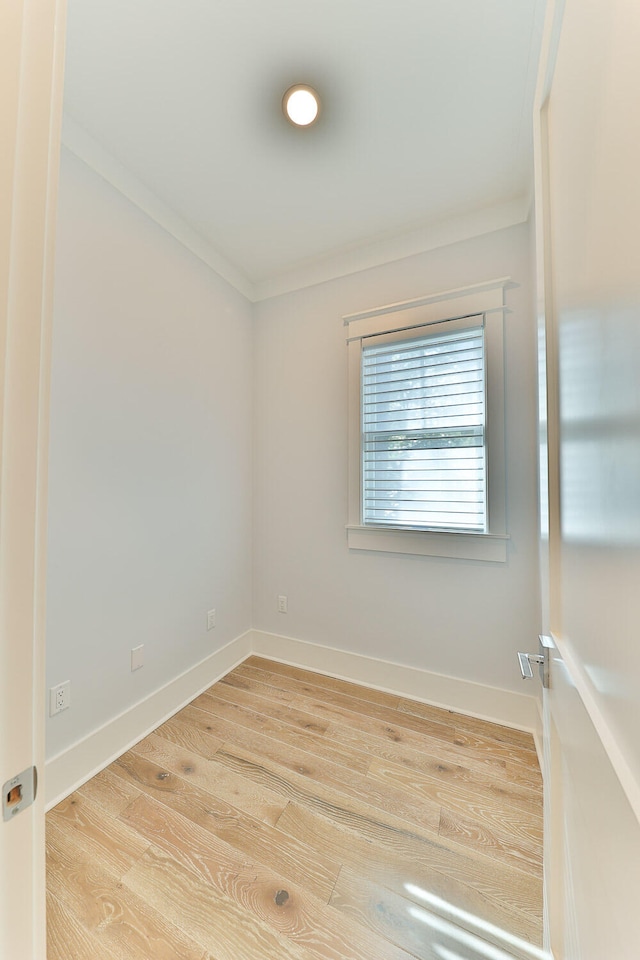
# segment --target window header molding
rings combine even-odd
[[[343,316],[343,323],[347,330],[347,342],[382,333],[393,332],[464,317],[495,312],[510,313],[505,303],[505,291],[517,286],[509,277],[505,277],[461,288],[441,292],[409,300],[372,308]]]

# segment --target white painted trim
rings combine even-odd
[[[509,201],[424,225],[417,229],[396,236],[380,238],[338,250],[326,256],[301,263],[293,269],[280,275],[264,279],[254,284],[255,300],[260,301],[421,254],[526,222],[529,216],[530,196],[523,195]]]
[[[530,197],[523,196],[492,206],[424,225],[417,229],[394,236],[375,239],[334,251],[328,255],[306,261],[285,273],[253,282],[241,268],[226,258],[190,224],[131,172],[66,112],[62,132],[63,145],[249,300],[257,302],[369,269],[523,223],[529,217]]]
[[[640,823],[640,784],[634,772],[630,766],[607,719],[600,708],[599,700],[577,654],[569,640],[560,637],[552,632],[551,636],[563,661],[568,674],[578,693],[602,743],[609,760],[620,782],[626,796]]]
[[[314,643],[251,629],[125,711],[47,761],[45,769],[45,809],[50,809],[116,759],[253,653],[275,661],[285,663],[457,712],[536,734],[539,719],[537,698],[526,695]]]
[[[503,301],[503,289],[456,298],[459,294],[454,294],[451,301],[442,300],[413,308],[400,308],[408,312],[382,312],[382,307],[377,315],[370,315],[364,318],[354,318],[347,330],[347,343],[375,336],[414,330],[451,321],[464,321],[481,315],[486,316],[499,313],[501,322],[504,315],[511,312]],[[442,308],[442,303],[448,304],[446,314]]]
[[[62,111],[66,0],[11,0],[2,4],[0,38],[0,127],[3,147],[0,153],[0,429],[0,732],[0,785],[33,766],[40,772],[44,764],[45,630],[47,506],[47,476],[49,441],[49,393],[55,229]],[[42,793],[38,791],[31,806],[14,808],[19,814],[0,826],[0,956],[39,960],[46,955],[46,898],[44,812]]]
[[[124,752],[155,729],[250,655],[252,631],[247,631],[139,702],[47,761],[45,768],[45,802],[47,811],[120,756]]]
[[[538,70],[535,90],[533,116],[534,120],[534,131],[537,122],[537,118],[548,98],[551,90],[559,46],[565,5],[565,0],[548,0],[546,8],[542,30],[541,50],[538,65]]]
[[[62,142],[65,147],[123,195],[220,276],[252,302],[256,297],[252,283],[242,271],[222,255],[185,220],[170,207],[82,128],[75,120],[65,113],[63,121]]]
[[[538,713],[537,701],[535,697],[471,681],[439,674],[418,668],[306,641],[252,629],[251,634],[251,652],[263,657],[394,694],[514,728],[532,732],[536,729]]]
[[[460,288],[428,294],[416,299],[373,308],[343,316],[348,353],[348,512],[347,535],[349,548],[419,556],[431,556],[504,563],[507,559],[505,429],[504,394],[504,317],[506,291],[516,285],[507,276]],[[362,524],[362,484],[361,352],[363,340],[373,336],[392,334],[402,336],[404,331],[436,323],[453,321],[484,315],[487,382],[487,420],[488,532],[481,534],[460,531],[406,530]]]
[[[496,290],[502,290],[507,287],[516,286],[509,277],[501,278],[463,287],[426,295],[421,297],[380,306],[349,314],[343,316],[343,322],[346,326],[353,322],[386,314],[395,313],[430,304],[438,303]],[[471,312],[484,312],[485,307],[481,306]]]
[[[409,530],[352,524],[346,526],[349,549],[371,550],[408,555],[446,557],[456,559],[467,559],[491,562],[506,562],[509,536],[457,531]]]
[[[544,756],[543,714],[542,713],[542,702],[540,698],[536,697],[536,704],[537,708],[536,719],[536,725],[533,731],[533,736],[541,772],[544,780],[545,771]]]

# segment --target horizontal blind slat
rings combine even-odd
[[[475,355],[468,358],[461,357],[455,360],[447,360],[432,364],[417,363],[409,367],[393,366],[383,369],[364,370],[368,382],[380,386],[400,380],[411,383],[416,380],[426,379],[430,380],[437,377],[458,377],[463,373],[476,373],[482,370],[482,355]]]
[[[486,487],[484,437],[485,409],[484,382],[484,335],[481,329],[418,338],[414,341],[375,345],[363,344],[362,373],[363,522],[387,525],[481,530],[486,526]]]

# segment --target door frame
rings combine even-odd
[[[560,507],[558,370],[553,302],[553,280],[549,198],[548,107],[562,26],[565,0],[548,0],[546,9],[533,115],[536,301],[538,369],[539,533],[540,596],[542,632],[552,637],[561,633],[560,612],[560,556],[561,542]],[[563,956],[564,904],[563,890],[564,834],[562,827],[563,804],[558,733],[555,728],[548,691],[543,690],[544,841],[544,948],[551,955]]]
[[[40,778],[35,802],[7,822],[0,820],[0,955],[39,960],[46,956],[45,865],[44,829],[45,633],[48,427],[54,245],[61,129],[66,0],[7,0],[3,8],[0,36],[0,108],[2,143],[0,154],[0,195],[7,200],[0,207],[0,730],[9,731],[0,741],[0,785],[34,765]]]

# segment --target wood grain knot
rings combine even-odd
[[[283,906],[287,902],[289,898],[289,893],[285,890],[279,890],[276,894],[274,899],[277,906]]]

